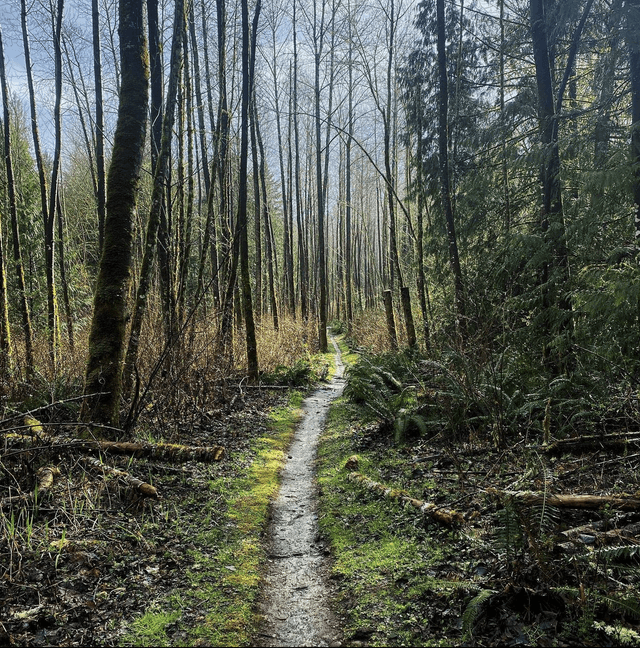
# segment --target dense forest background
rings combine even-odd
[[[326,349],[328,322],[347,332],[356,347],[378,351],[417,347],[448,366],[482,412],[484,433],[499,443],[534,412],[553,417],[555,432],[597,427],[637,415],[639,284],[635,239],[640,231],[640,137],[634,127],[640,117],[640,3],[623,0],[454,2],[362,2],[350,0],[227,2],[76,2],[72,0],[2,3],[3,164],[1,169],[0,344],[5,398],[50,398],[110,391],[119,398],[105,409],[88,398],[82,417],[118,426],[122,410],[131,425],[151,384],[189,382],[240,372],[253,380]],[[92,319],[106,321],[93,297],[101,261],[108,265],[114,251],[103,254],[109,218],[107,175],[112,164],[118,110],[126,106],[129,69],[120,59],[119,10],[138,13],[149,86],[140,174],[134,190],[135,208],[122,236],[131,238],[131,256],[119,291],[124,305],[117,364],[112,376],[88,345]]]

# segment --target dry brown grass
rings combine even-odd
[[[358,314],[354,318],[352,329],[352,337],[357,345],[373,353],[381,353],[391,350],[384,310],[368,310]],[[406,345],[406,334],[402,317],[396,312],[395,317],[397,337],[400,348]]]

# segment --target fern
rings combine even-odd
[[[498,511],[498,524],[495,529],[495,536],[496,544],[507,554],[507,561],[510,561],[517,551],[523,547],[524,532],[519,515],[513,502],[507,501],[501,510]]]
[[[640,603],[635,596],[624,597],[620,598],[606,595],[600,595],[596,598],[599,602],[604,604],[609,609],[622,615],[630,618],[636,621],[640,620]]]
[[[409,429],[415,427],[420,435],[426,434],[427,426],[425,418],[419,414],[405,412],[398,416],[394,422],[395,440],[397,443],[403,441]]]
[[[482,611],[484,603],[496,593],[494,590],[486,589],[482,589],[468,604],[463,612],[462,621],[462,629],[465,642],[471,638],[473,629]]]
[[[604,606],[609,611],[623,615],[637,621],[640,620],[640,603],[636,596],[631,596],[621,597],[604,594],[594,590],[588,590],[587,597],[592,599],[594,603]],[[582,596],[579,588],[564,586],[566,587],[553,587],[552,591],[562,594],[569,594],[578,599]]]

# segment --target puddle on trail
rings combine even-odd
[[[268,565],[264,581],[264,592],[258,609],[265,620],[256,639],[258,646],[339,646],[339,623],[330,610],[330,590],[327,584],[328,569],[323,546],[318,537],[314,464],[318,442],[330,403],[343,391],[343,367],[337,345],[331,337],[336,353],[337,372],[333,380],[316,391],[303,402],[304,417],[294,437],[282,475],[282,483],[278,497],[272,508]]]

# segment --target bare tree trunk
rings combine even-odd
[[[256,132],[256,122],[255,91],[250,109],[251,117],[251,140],[252,162],[253,185],[254,207],[254,226],[255,248],[255,312],[257,319],[261,318],[263,306],[262,305],[262,254],[261,217],[262,211],[260,181],[260,170]]]
[[[96,111],[95,116],[95,147],[96,159],[97,193],[96,197],[98,218],[99,248],[102,249],[104,237],[104,225],[106,205],[106,190],[104,144],[104,119],[102,85],[102,73],[99,16],[98,0],[92,0],[93,59],[94,65],[94,84]]]
[[[352,331],[353,314],[352,295],[352,212],[351,170],[352,164],[351,151],[354,128],[354,117],[353,94],[354,85],[353,76],[353,47],[351,7],[350,2],[348,6],[349,15],[348,19],[349,23],[348,85],[348,134],[345,146],[345,171],[346,175],[345,182],[345,199],[346,203],[345,214],[345,239],[344,243],[345,277],[345,312],[348,334]]]
[[[61,190],[58,194],[57,207],[56,207],[58,230],[57,246],[58,250],[58,259],[65,317],[65,321],[67,330],[67,336],[71,352],[73,353],[75,348],[73,317],[71,312],[71,308],[65,261],[65,237],[64,220],[63,193]]]
[[[326,1],[322,0],[321,8],[322,12],[319,24],[317,18],[317,7],[315,1],[313,12],[313,35],[315,80],[314,85],[315,111],[316,178],[317,224],[318,283],[319,307],[318,336],[320,352],[327,352],[327,290],[325,244],[325,213],[324,190],[322,162],[321,116],[320,112],[321,104],[320,66],[324,42],[325,27],[324,23]]]
[[[566,333],[570,338],[572,329],[571,304],[566,295],[565,287],[569,277],[568,251],[566,245],[560,173],[560,160],[558,144],[558,128],[557,109],[561,108],[563,91],[568,79],[567,71],[558,94],[557,105],[554,101],[547,30],[544,8],[544,0],[530,0],[531,29],[538,95],[538,114],[541,142],[543,149],[543,160],[540,173],[542,196],[540,230],[553,255],[553,264],[545,264],[542,270],[543,300],[542,308],[548,311],[555,303],[563,315],[562,320],[544,333],[547,337],[560,333]],[[543,349],[543,358],[547,366],[555,373],[562,372],[568,359],[568,349],[561,349],[559,358],[552,358],[550,342]],[[560,276],[551,283],[551,270],[559,270]],[[567,69],[573,66],[570,61]]]
[[[240,165],[238,183],[238,206],[237,229],[240,241],[239,247],[242,302],[245,324],[246,347],[249,379],[255,382],[258,378],[258,361],[254,322],[249,268],[247,198],[247,181],[249,130],[249,108],[252,96],[257,32],[258,21],[261,7],[261,0],[257,0],[251,33],[250,31],[247,0],[242,0],[242,88]]]
[[[49,0],[52,23],[52,35],[55,69],[55,102],[53,114],[55,137],[48,210],[44,228],[45,234],[45,269],[47,289],[47,317],[51,371],[56,372],[57,362],[58,324],[54,258],[55,258],[55,215],[60,169],[62,124],[61,119],[62,85],[62,61],[61,38],[64,0],[57,0],[57,12],[54,12],[53,0]]]
[[[444,0],[437,0],[436,6],[437,12],[437,27],[438,35],[437,40],[439,79],[439,167],[441,195],[447,231],[449,254],[449,261],[454,279],[457,324],[463,337],[466,329],[464,286],[458,251],[451,197],[449,173],[448,148],[448,89],[447,66],[445,44],[445,27]]]
[[[292,117],[294,121],[294,131],[295,161],[294,170],[295,186],[296,218],[298,234],[299,279],[300,291],[300,303],[301,315],[304,320],[308,320],[308,254],[305,242],[305,232],[303,224],[302,194],[300,184],[301,169],[300,164],[300,146],[297,91],[298,81],[298,56],[296,27],[297,23],[296,16],[297,0],[293,0],[293,54],[294,58],[293,75],[293,104]]]
[[[262,192],[261,200],[262,204],[265,248],[269,297],[271,312],[273,320],[274,329],[278,331],[279,325],[278,308],[275,287],[274,248],[272,243],[270,214],[267,200],[266,179],[266,170],[265,153],[262,139],[260,131],[257,109],[254,104],[253,108],[256,137],[260,154],[260,167],[259,169]]]
[[[392,291],[388,289],[383,291],[383,297],[386,317],[387,327],[391,347],[394,351],[398,349],[398,345],[395,322],[392,299]]]
[[[631,149],[630,156],[633,170],[633,181],[632,190],[635,207],[635,215],[634,220],[636,245],[640,242],[640,46],[637,39],[640,34],[640,0],[627,0],[627,26],[629,34],[628,40],[630,67],[630,74],[632,101]]]

